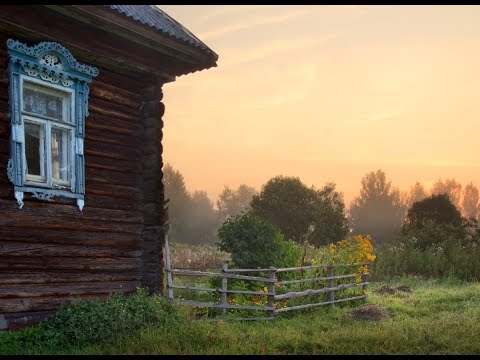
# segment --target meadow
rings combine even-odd
[[[88,307],[81,308],[75,322],[66,317],[59,329],[36,326],[20,331],[0,334],[0,354],[231,354],[480,354],[480,343],[477,338],[480,331],[480,284],[463,282],[452,278],[440,280],[429,280],[409,276],[386,282],[371,283],[367,304],[382,310],[383,318],[379,319],[374,316],[352,317],[352,312],[366,304],[361,302],[312,309],[288,316],[280,316],[273,321],[242,322],[238,321],[192,322],[186,308],[170,307],[162,315],[162,321],[141,324],[136,328],[118,327],[118,316],[106,317],[97,322],[90,317],[91,324],[78,323],[87,320]],[[148,300],[140,297],[130,310],[139,312]],[[69,326],[76,326],[77,333],[73,334]],[[45,331],[57,331],[56,336]],[[396,288],[411,290],[401,291]]]

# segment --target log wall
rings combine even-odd
[[[79,61],[99,68],[99,75],[90,83],[89,116],[86,120],[86,133],[84,142],[85,166],[85,207],[81,213],[73,200],[55,197],[52,202],[38,200],[25,193],[24,207],[20,210],[13,194],[13,185],[8,181],[6,168],[10,152],[10,129],[8,97],[8,83],[6,41],[9,37],[36,44],[39,35],[33,28],[30,40],[24,24],[19,37],[10,24],[3,26],[0,18],[0,329],[15,329],[52,314],[61,306],[69,303],[73,297],[81,298],[102,297],[114,291],[132,292],[140,285],[146,285],[153,293],[162,289],[161,269],[164,216],[162,174],[162,116],[164,111],[160,80],[147,74],[143,78],[128,76],[120,71],[103,66],[77,55],[75,46],[63,44],[55,35],[67,36],[63,30],[51,25],[51,33],[42,41],[56,41],[67,47]],[[95,37],[95,44],[102,45],[102,32]],[[88,48],[88,41],[81,46]]]

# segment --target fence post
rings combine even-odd
[[[226,311],[227,309],[223,306],[227,305],[227,295],[226,291],[228,287],[228,278],[224,276],[227,273],[228,265],[227,263],[223,263],[222,266],[222,286],[221,299],[222,313],[222,317],[226,317]]]
[[[329,277],[328,284],[328,286],[330,289],[334,287],[334,278],[333,280],[334,272],[334,266],[330,264],[330,265],[327,266],[327,277]],[[329,292],[328,290],[328,299],[329,303],[331,301],[333,302],[335,300],[334,291],[335,290],[330,290]],[[331,306],[335,305],[332,303]]]
[[[274,297],[276,292],[276,286],[275,288],[276,282],[276,268],[272,267],[270,267],[269,274],[269,278],[270,282],[268,284],[268,289],[269,295],[267,295],[268,303],[267,302],[268,307],[274,308],[272,310],[268,310],[268,317],[272,318],[275,317],[274,301]]]
[[[165,250],[165,263],[167,275],[167,296],[168,300],[172,300],[173,298],[173,287],[172,289],[173,282],[171,268],[170,260],[170,256],[168,240],[168,235],[165,235],[165,242],[164,246]]]

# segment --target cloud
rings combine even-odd
[[[290,52],[309,47],[313,47],[330,40],[339,37],[340,33],[328,33],[322,36],[309,36],[301,38],[294,38],[269,40],[268,42],[246,49],[242,49],[232,48],[230,53],[224,49],[222,66],[239,65],[265,58],[285,52]]]
[[[310,13],[310,9],[303,9],[295,11],[288,11],[287,13],[274,15],[262,15],[248,18],[242,17],[242,19],[236,22],[227,25],[223,27],[201,33],[198,34],[198,37],[204,40],[209,40],[212,38],[246,29],[251,29],[260,26],[270,24],[284,23],[290,20],[301,16]]]

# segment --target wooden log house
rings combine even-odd
[[[19,328],[51,315],[74,298],[103,297],[114,291],[133,292],[139,286],[146,286],[152,293],[162,290],[162,246],[165,234],[166,213],[162,180],[162,134],[164,107],[162,100],[162,86],[179,76],[216,66],[217,55],[183,26],[154,5],[3,5],[0,15],[0,330]]]

